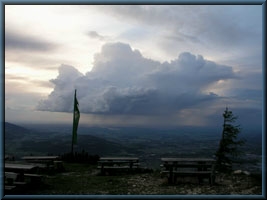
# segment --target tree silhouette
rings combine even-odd
[[[239,140],[237,139],[238,135],[241,131],[240,125],[234,125],[235,122],[238,117],[233,115],[232,111],[229,111],[227,107],[223,114],[224,121],[223,126],[222,137],[220,141],[219,147],[216,153],[215,152],[216,160],[216,167],[218,171],[225,172],[230,172],[232,169],[232,164],[234,160],[234,158],[240,155],[241,153],[242,152],[238,151],[237,147],[242,145],[246,142],[243,140]]]

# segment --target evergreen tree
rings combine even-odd
[[[237,139],[239,132],[240,134],[241,129],[239,125],[234,125],[235,122],[238,117],[233,115],[232,111],[229,111],[227,107],[223,114],[224,121],[223,126],[222,137],[220,142],[219,147],[215,155],[217,160],[216,161],[217,170],[223,172],[230,172],[232,168],[232,164],[234,160],[235,157],[239,156],[241,152],[239,151],[238,151],[237,147],[243,145],[245,141],[243,140],[239,140]]]

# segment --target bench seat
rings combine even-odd
[[[10,172],[5,172],[5,178],[10,178],[14,180],[17,180],[18,176],[18,173]]]
[[[24,174],[25,177],[36,178],[43,178],[43,175],[35,174]]]
[[[206,174],[211,175],[212,173],[212,171],[173,171],[172,173],[180,175],[204,175]],[[171,171],[162,171],[162,173],[167,174],[171,173],[169,172]]]
[[[35,174],[24,174],[24,177],[30,179],[30,182],[33,183],[38,183],[42,181],[43,175]]]
[[[9,185],[5,185],[5,191],[10,191],[15,189],[17,187],[13,185],[11,186]]]
[[[22,182],[16,181],[12,184],[19,186],[22,186],[28,184],[26,182]]]
[[[101,166],[96,167],[99,169],[103,169],[101,168],[106,169],[130,169],[130,166],[102,166],[104,167]],[[138,166],[132,166],[132,168],[138,168]]]
[[[17,192],[17,187],[14,185],[5,185],[4,191],[5,195],[8,194],[16,194]]]

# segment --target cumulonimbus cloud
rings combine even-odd
[[[204,102],[213,101],[221,97],[211,92],[203,92],[206,88],[219,81],[234,78],[235,76],[232,67],[221,65],[205,59],[201,55],[196,56],[188,52],[182,53],[174,61],[161,63],[150,59],[144,58],[138,50],[133,50],[128,44],[120,43],[108,43],[103,46],[101,52],[95,55],[93,69],[84,75],[72,66],[62,65],[59,68],[59,74],[57,78],[50,81],[54,84],[54,89],[46,99],[39,102],[37,109],[39,110],[63,112],[72,112],[73,106],[73,98],[74,90],[77,89],[77,96],[81,112],[86,113],[109,114],[136,114],[145,115],[173,113],[177,112],[182,109],[196,106]]]

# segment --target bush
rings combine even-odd
[[[98,156],[100,155],[89,155],[87,151],[86,153],[84,150],[81,152],[76,152],[72,154],[73,153],[66,153],[61,156],[62,161],[73,163],[80,163],[93,164],[97,164],[97,161],[98,163],[100,157]]]

